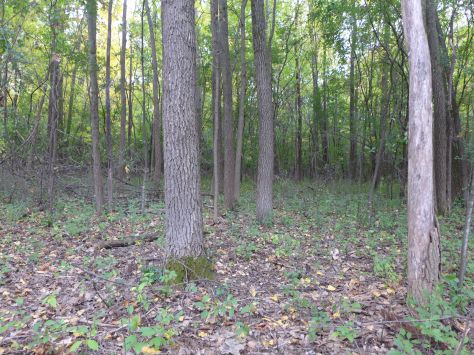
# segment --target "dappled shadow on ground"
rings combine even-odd
[[[411,323],[399,321],[416,315],[405,307],[405,272],[406,222],[404,206],[398,201],[379,199],[377,205],[378,212],[373,224],[367,222],[366,195],[350,185],[324,187],[316,185],[281,182],[276,189],[274,223],[262,226],[257,225],[253,216],[252,188],[247,187],[236,211],[227,212],[218,222],[205,217],[206,253],[216,267],[214,280],[196,280],[185,285],[167,285],[174,276],[163,269],[163,203],[152,203],[144,215],[139,212],[137,201],[132,201],[104,217],[96,218],[90,208],[77,198],[65,200],[52,227],[46,227],[48,217],[42,212],[10,213],[13,207],[4,205],[0,230],[1,245],[0,284],[0,353],[95,351],[106,354],[133,351],[152,353],[158,348],[166,352],[185,354],[292,353],[384,353],[397,346],[401,331],[417,332]],[[461,340],[466,325],[465,318],[448,316],[439,321]],[[460,239],[462,216],[446,219],[447,241]],[[100,250],[104,241],[132,237],[138,239],[132,246]],[[444,270],[451,273],[456,257],[457,244],[452,242],[444,254]],[[434,349],[446,349],[445,341],[419,333],[420,340]],[[142,242],[139,236],[157,232],[158,238],[152,242]],[[209,213],[210,201],[204,200],[205,210]]]

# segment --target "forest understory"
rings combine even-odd
[[[149,203],[144,214],[140,210],[140,199],[121,198],[122,192],[116,192],[116,209],[96,218],[93,205],[72,189],[67,189],[59,196],[54,221],[30,202],[2,201],[0,221],[0,354],[59,354],[73,352],[112,354],[155,353],[202,354],[277,353],[291,354],[348,353],[356,354],[407,353],[450,353],[449,348],[466,354],[473,351],[474,263],[470,254],[464,290],[457,290],[455,277],[464,221],[464,207],[456,204],[450,217],[441,218],[442,269],[443,281],[427,306],[408,308],[406,300],[406,205],[400,200],[389,196],[383,184],[380,196],[374,200],[375,217],[369,223],[366,187],[341,181],[325,184],[308,181],[298,183],[279,179],[275,185],[273,223],[261,225],[255,221],[254,185],[244,183],[238,205],[215,222],[212,217],[212,198],[204,195],[205,246],[207,255],[213,266],[213,277],[175,284],[175,274],[164,269],[164,205],[159,196],[149,193]],[[118,240],[125,240],[129,246],[105,248]],[[203,191],[209,190],[209,181],[204,181]]]

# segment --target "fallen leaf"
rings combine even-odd
[[[336,291],[336,287],[332,286],[333,285],[328,285],[327,288],[327,290],[332,292],[335,291]]]

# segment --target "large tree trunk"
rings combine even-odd
[[[432,92],[430,53],[427,36],[424,26],[421,0],[402,0],[403,26],[409,49],[410,86],[409,109],[408,176],[408,293],[419,303],[427,302],[426,292],[431,293],[439,279],[440,256],[439,231],[435,218],[433,171],[433,129]]]
[[[120,142],[118,165],[117,173],[122,177],[123,176],[125,163],[126,141],[127,108],[126,107],[127,102],[126,91],[126,53],[127,31],[127,0],[123,0],[122,25],[122,35],[120,57],[120,93],[121,99]]]
[[[221,44],[220,46],[221,52],[222,79],[224,104],[223,131],[224,145],[224,208],[232,208],[234,204],[234,174],[235,160],[234,146],[232,106],[232,74],[230,62],[228,27],[228,19],[227,0],[219,0],[219,25]]]
[[[443,46],[441,43],[442,34],[438,31],[437,20],[437,13],[435,0],[426,0],[426,26],[431,58],[433,100],[434,118],[434,161],[435,183],[435,191],[437,211],[442,214],[448,213],[450,208],[448,200],[447,190],[448,166],[448,130],[447,117],[447,90],[445,76],[445,71],[443,67]]]
[[[356,128],[357,130],[356,121],[356,100],[355,77],[356,44],[356,19],[354,14],[352,19],[351,42],[350,67],[350,76],[349,80],[350,92],[350,115],[349,119],[350,123],[350,141],[349,164],[349,177],[351,180],[356,178],[357,162],[357,135]]]
[[[145,0],[145,9],[147,14],[147,18],[149,30],[152,55],[153,85],[153,140],[154,162],[153,179],[155,182],[159,182],[161,175],[162,158],[161,139],[161,123],[160,114],[159,87],[158,65],[156,49],[154,26],[148,2],[148,0]]]
[[[94,187],[96,212],[99,216],[103,211],[103,190],[101,170],[99,132],[98,98],[97,64],[96,51],[96,30],[97,8],[96,0],[87,0],[86,7],[87,11],[88,23],[89,60],[90,82],[90,116],[91,124],[92,146],[93,172]]]
[[[240,55],[241,69],[239,101],[239,110],[237,134],[236,145],[236,154],[234,175],[234,197],[236,201],[239,197],[240,193],[241,173],[242,158],[243,140],[244,120],[245,100],[247,76],[245,54],[245,45],[246,39],[245,26],[246,8],[247,0],[242,0],[240,15]]]
[[[196,83],[196,49],[194,0],[162,0],[162,9],[163,75],[163,107],[165,200],[167,222],[166,227],[166,252],[169,257],[178,257],[199,256],[203,250],[203,231],[202,208],[200,188],[199,147],[195,93]]]
[[[113,0],[109,0],[108,9],[107,35],[106,56],[106,75],[105,79],[106,83],[105,90],[106,119],[106,132],[107,154],[107,195],[108,207],[111,211],[113,207],[113,178],[112,174],[113,164],[112,143],[111,120],[110,85],[111,85],[110,72],[110,61],[111,39],[112,12],[113,6]]]
[[[274,108],[272,100],[271,61],[269,50],[266,39],[266,26],[264,14],[264,4],[263,0],[251,0],[252,23],[254,58],[259,119],[259,152],[257,178],[257,209],[256,213],[258,221],[262,222],[271,217],[272,213],[272,198],[274,155],[274,127],[273,122],[274,112]]]

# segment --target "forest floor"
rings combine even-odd
[[[467,354],[473,350],[474,322],[469,320],[474,304],[472,243],[466,286],[460,294],[454,286],[464,219],[462,207],[457,206],[449,218],[441,218],[443,281],[438,296],[426,308],[407,308],[406,303],[406,208],[399,200],[380,197],[376,200],[376,216],[371,224],[367,219],[367,193],[352,185],[341,183],[324,186],[310,182],[296,184],[289,181],[278,181],[275,188],[273,224],[259,226],[255,220],[254,187],[244,184],[242,197],[234,211],[227,212],[216,224],[210,217],[212,201],[205,196],[205,241],[207,253],[214,265],[215,271],[213,280],[199,280],[183,285],[168,285],[174,274],[163,269],[164,206],[161,201],[150,202],[145,214],[140,213],[139,200],[123,198],[115,211],[96,219],[91,203],[76,196],[62,196],[53,223],[45,213],[31,208],[25,202],[0,205],[0,353],[119,353],[151,353],[206,354],[272,353],[298,354],[337,353],[378,354],[396,350],[400,353],[445,351],[450,354],[458,348]],[[104,241],[118,240],[136,235],[136,242],[129,246],[106,249],[100,247]],[[158,234],[158,239],[151,242],[140,241],[140,236]]]

